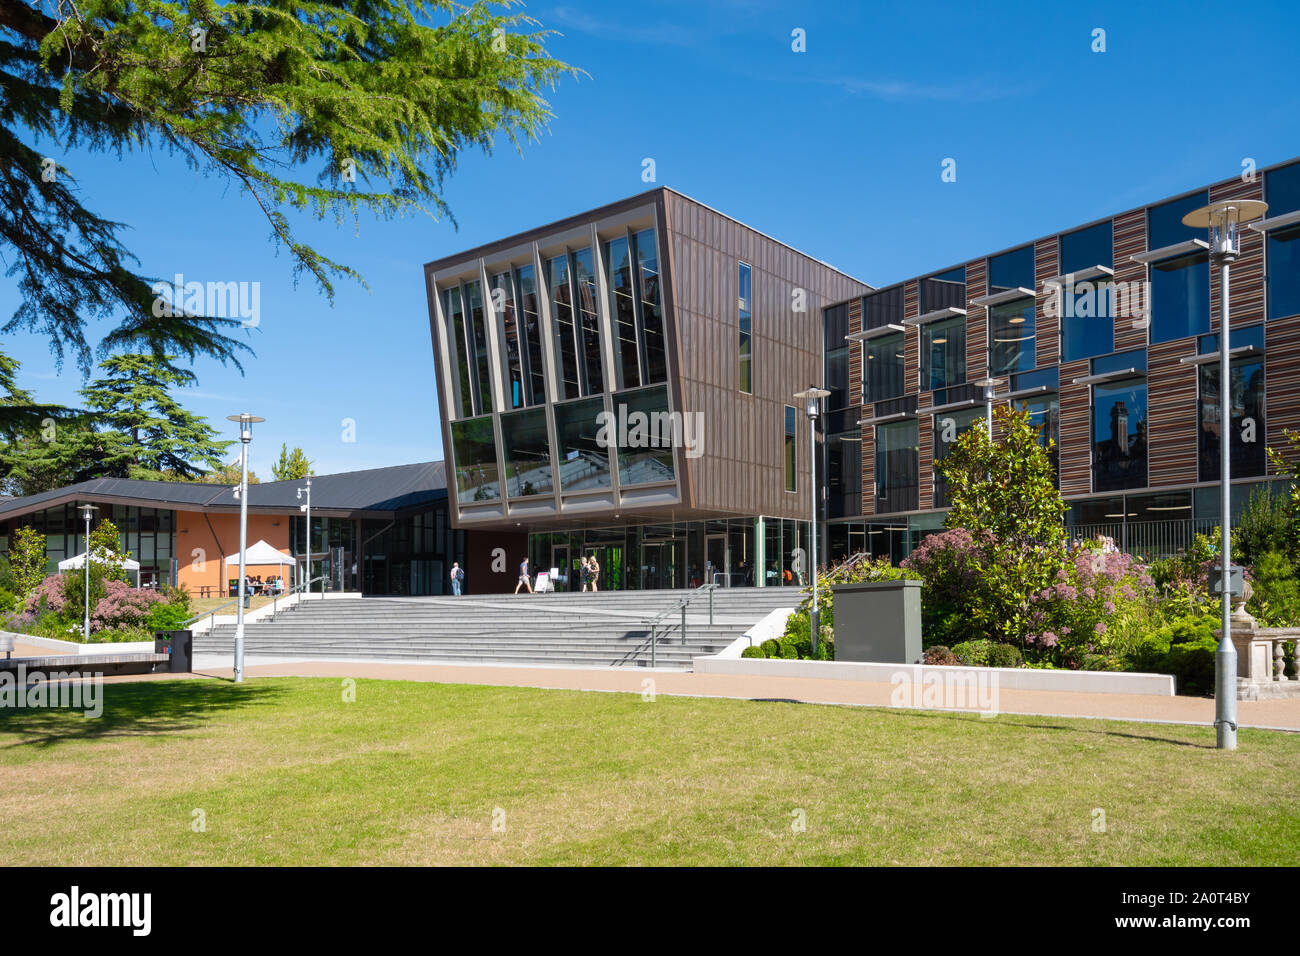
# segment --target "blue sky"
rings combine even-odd
[[[883,285],[1239,173],[1246,157],[1262,166],[1300,155],[1300,89],[1290,69],[1300,34],[1300,6],[1259,2],[1244,8],[1204,3],[811,4],[642,0],[637,3],[530,3],[525,11],[561,34],[548,43],[553,54],[589,73],[546,94],[555,114],[549,132],[519,155],[505,143],[492,156],[466,153],[443,192],[460,225],[428,219],[306,223],[301,236],[362,273],[371,288],[342,281],[332,306],[309,279],[296,284],[255,203],[222,181],[197,175],[166,154],[62,156],[90,209],[130,226],[123,236],[147,275],[261,283],[261,326],[243,334],[256,352],[243,375],[208,360],[195,366],[201,384],[182,395],[185,405],[234,435],[224,416],[247,409],[268,419],[255,433],[252,466],[265,480],[282,441],[302,445],[321,474],[442,457],[422,263],[642,191],[642,159],[654,158],[658,180],[872,284]],[[72,361],[58,371],[42,337],[8,336],[3,348],[24,363],[22,381],[43,400],[74,403],[82,380]],[[16,294],[12,280],[0,279],[0,313],[11,314]],[[941,162],[956,159],[957,182],[941,181]],[[806,31],[806,52],[791,51],[794,29]],[[1105,30],[1105,52],[1092,52],[1095,29]],[[344,419],[355,421],[355,441],[345,441]],[[91,323],[92,342],[108,323]],[[1214,55],[1221,41],[1233,55]]]

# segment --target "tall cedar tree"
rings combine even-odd
[[[80,391],[86,404],[98,423],[121,436],[129,455],[124,477],[185,480],[197,479],[207,470],[222,467],[222,457],[233,442],[216,440],[217,433],[204,419],[185,410],[169,393],[170,389],[195,384],[194,374],[168,364],[169,355],[160,363],[150,355],[114,355],[100,364],[107,374]]]
[[[168,150],[195,171],[234,183],[268,220],[273,241],[288,251],[296,275],[306,271],[332,299],[331,277],[360,275],[296,237],[292,213],[356,220],[362,210],[386,218],[412,211],[451,216],[439,190],[463,148],[478,146],[488,152],[500,135],[518,147],[544,130],[552,113],[539,92],[575,70],[549,56],[542,43],[550,35],[508,3],[461,5],[443,0],[278,0],[274,3],[138,0],[0,0],[0,251],[19,287],[20,304],[2,331],[28,329],[46,336],[60,366],[68,350],[87,376],[94,362],[85,327],[92,316],[117,322],[99,343],[99,355],[126,352],[215,358],[235,363],[248,346],[228,335],[239,319],[189,314],[155,316],[153,282],[133,269],[137,261],[119,239],[123,225],[100,217],[79,202],[73,171],[60,160],[72,153]]]

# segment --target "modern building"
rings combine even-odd
[[[1180,222],[1188,211],[1224,198],[1266,199],[1270,217],[1245,235],[1243,255],[1232,267],[1231,322],[1235,508],[1269,476],[1266,446],[1282,447],[1282,429],[1300,427],[1300,162],[1292,161],[1113,215],[880,288],[870,286],[669,189],[660,189],[429,263],[424,268],[454,527],[526,535],[535,566],[573,567],[582,551],[599,555],[609,587],[679,587],[711,578],[762,585],[798,583],[811,506],[807,422],[795,391],[823,382],[831,392],[818,425],[818,497],[824,559],[864,552],[900,559],[944,521],[948,491],[934,465],[961,432],[986,421],[985,378],[995,403],[1025,408],[1053,441],[1059,486],[1071,506],[1066,520],[1078,535],[1106,534],[1147,558],[1173,552],[1218,523],[1218,282],[1209,265],[1205,236]]]
[[[311,577],[324,577],[330,590],[396,595],[450,594],[448,571],[453,560],[467,568],[467,588],[481,592],[513,590],[516,577],[507,572],[508,557],[517,560],[526,545],[521,535],[493,538],[508,554],[494,556],[481,536],[452,528],[449,521],[442,461],[312,477]],[[26,497],[0,500],[0,552],[8,552],[12,531],[20,525],[34,526],[45,535],[48,566],[52,574],[60,561],[84,552],[84,520],[78,506],[90,503],[98,508],[93,521],[110,518],[122,533],[121,546],[140,562],[142,584],[170,583],[201,597],[224,594],[238,570],[226,560],[239,554],[239,502],[235,486],[193,483],[100,478]],[[261,482],[249,486],[247,541],[250,547],[260,539],[295,559],[300,574],[307,551],[306,518],[298,492],[304,481]],[[247,573],[267,576],[284,573],[282,567],[250,567]]]
[[[812,506],[808,425],[795,394],[822,377],[822,310],[827,304],[871,291],[868,285],[672,190],[661,188],[425,265],[425,272],[453,525],[493,534],[526,533],[534,567],[573,570],[583,552],[597,555],[607,588],[681,588],[720,575],[734,583],[798,584]]]
[[[899,559],[945,519],[946,487],[935,465],[963,429],[985,426],[986,402],[981,380],[991,377],[994,402],[1026,409],[1054,442],[1059,487],[1070,507],[1066,520],[1078,536],[1110,535],[1128,550],[1149,557],[1170,554],[1219,523],[1219,284],[1208,260],[1205,231],[1184,226],[1181,218],[1193,209],[1224,199],[1264,199],[1269,218],[1244,232],[1242,255],[1231,267],[1230,308],[1233,508],[1270,477],[1266,447],[1284,448],[1283,429],[1300,427],[1300,162],[1292,161],[1247,176],[1226,180],[851,297],[824,309],[825,377],[833,394],[823,435],[828,477],[825,516],[831,556],[866,551]]]

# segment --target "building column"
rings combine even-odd
[[[755,542],[753,552],[754,582],[756,587],[766,587],[765,529],[763,517],[758,515],[755,519]]]

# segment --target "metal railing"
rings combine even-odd
[[[709,583],[695,590],[688,596],[678,601],[645,623],[650,627],[651,668],[657,667],[657,630],[662,620],[675,612],[680,611],[681,617],[681,643],[685,645],[687,637],[687,606],[703,593],[707,592],[709,600],[709,625],[714,624],[714,605],[713,594],[718,588],[717,583]]]
[[[210,635],[214,624],[213,619],[217,613],[231,607],[238,605],[240,599],[236,597],[214,608],[197,615],[189,619],[182,625],[182,629],[190,629],[192,625],[206,618],[208,619],[208,631]],[[312,585],[328,579],[323,575],[292,587],[282,594],[278,592],[272,595],[272,607],[271,620],[278,614],[278,599],[282,596],[288,598],[300,593],[305,594]],[[298,602],[289,606],[287,610],[294,609],[301,604],[301,597]],[[251,598],[251,592],[246,592],[245,596]]]
[[[1210,534],[1220,525],[1217,518],[1186,518],[1149,521],[1119,521],[1104,523],[1074,525],[1066,528],[1069,540],[1088,540],[1103,536],[1111,538],[1118,549],[1148,562],[1173,556],[1189,548],[1196,534]]]

